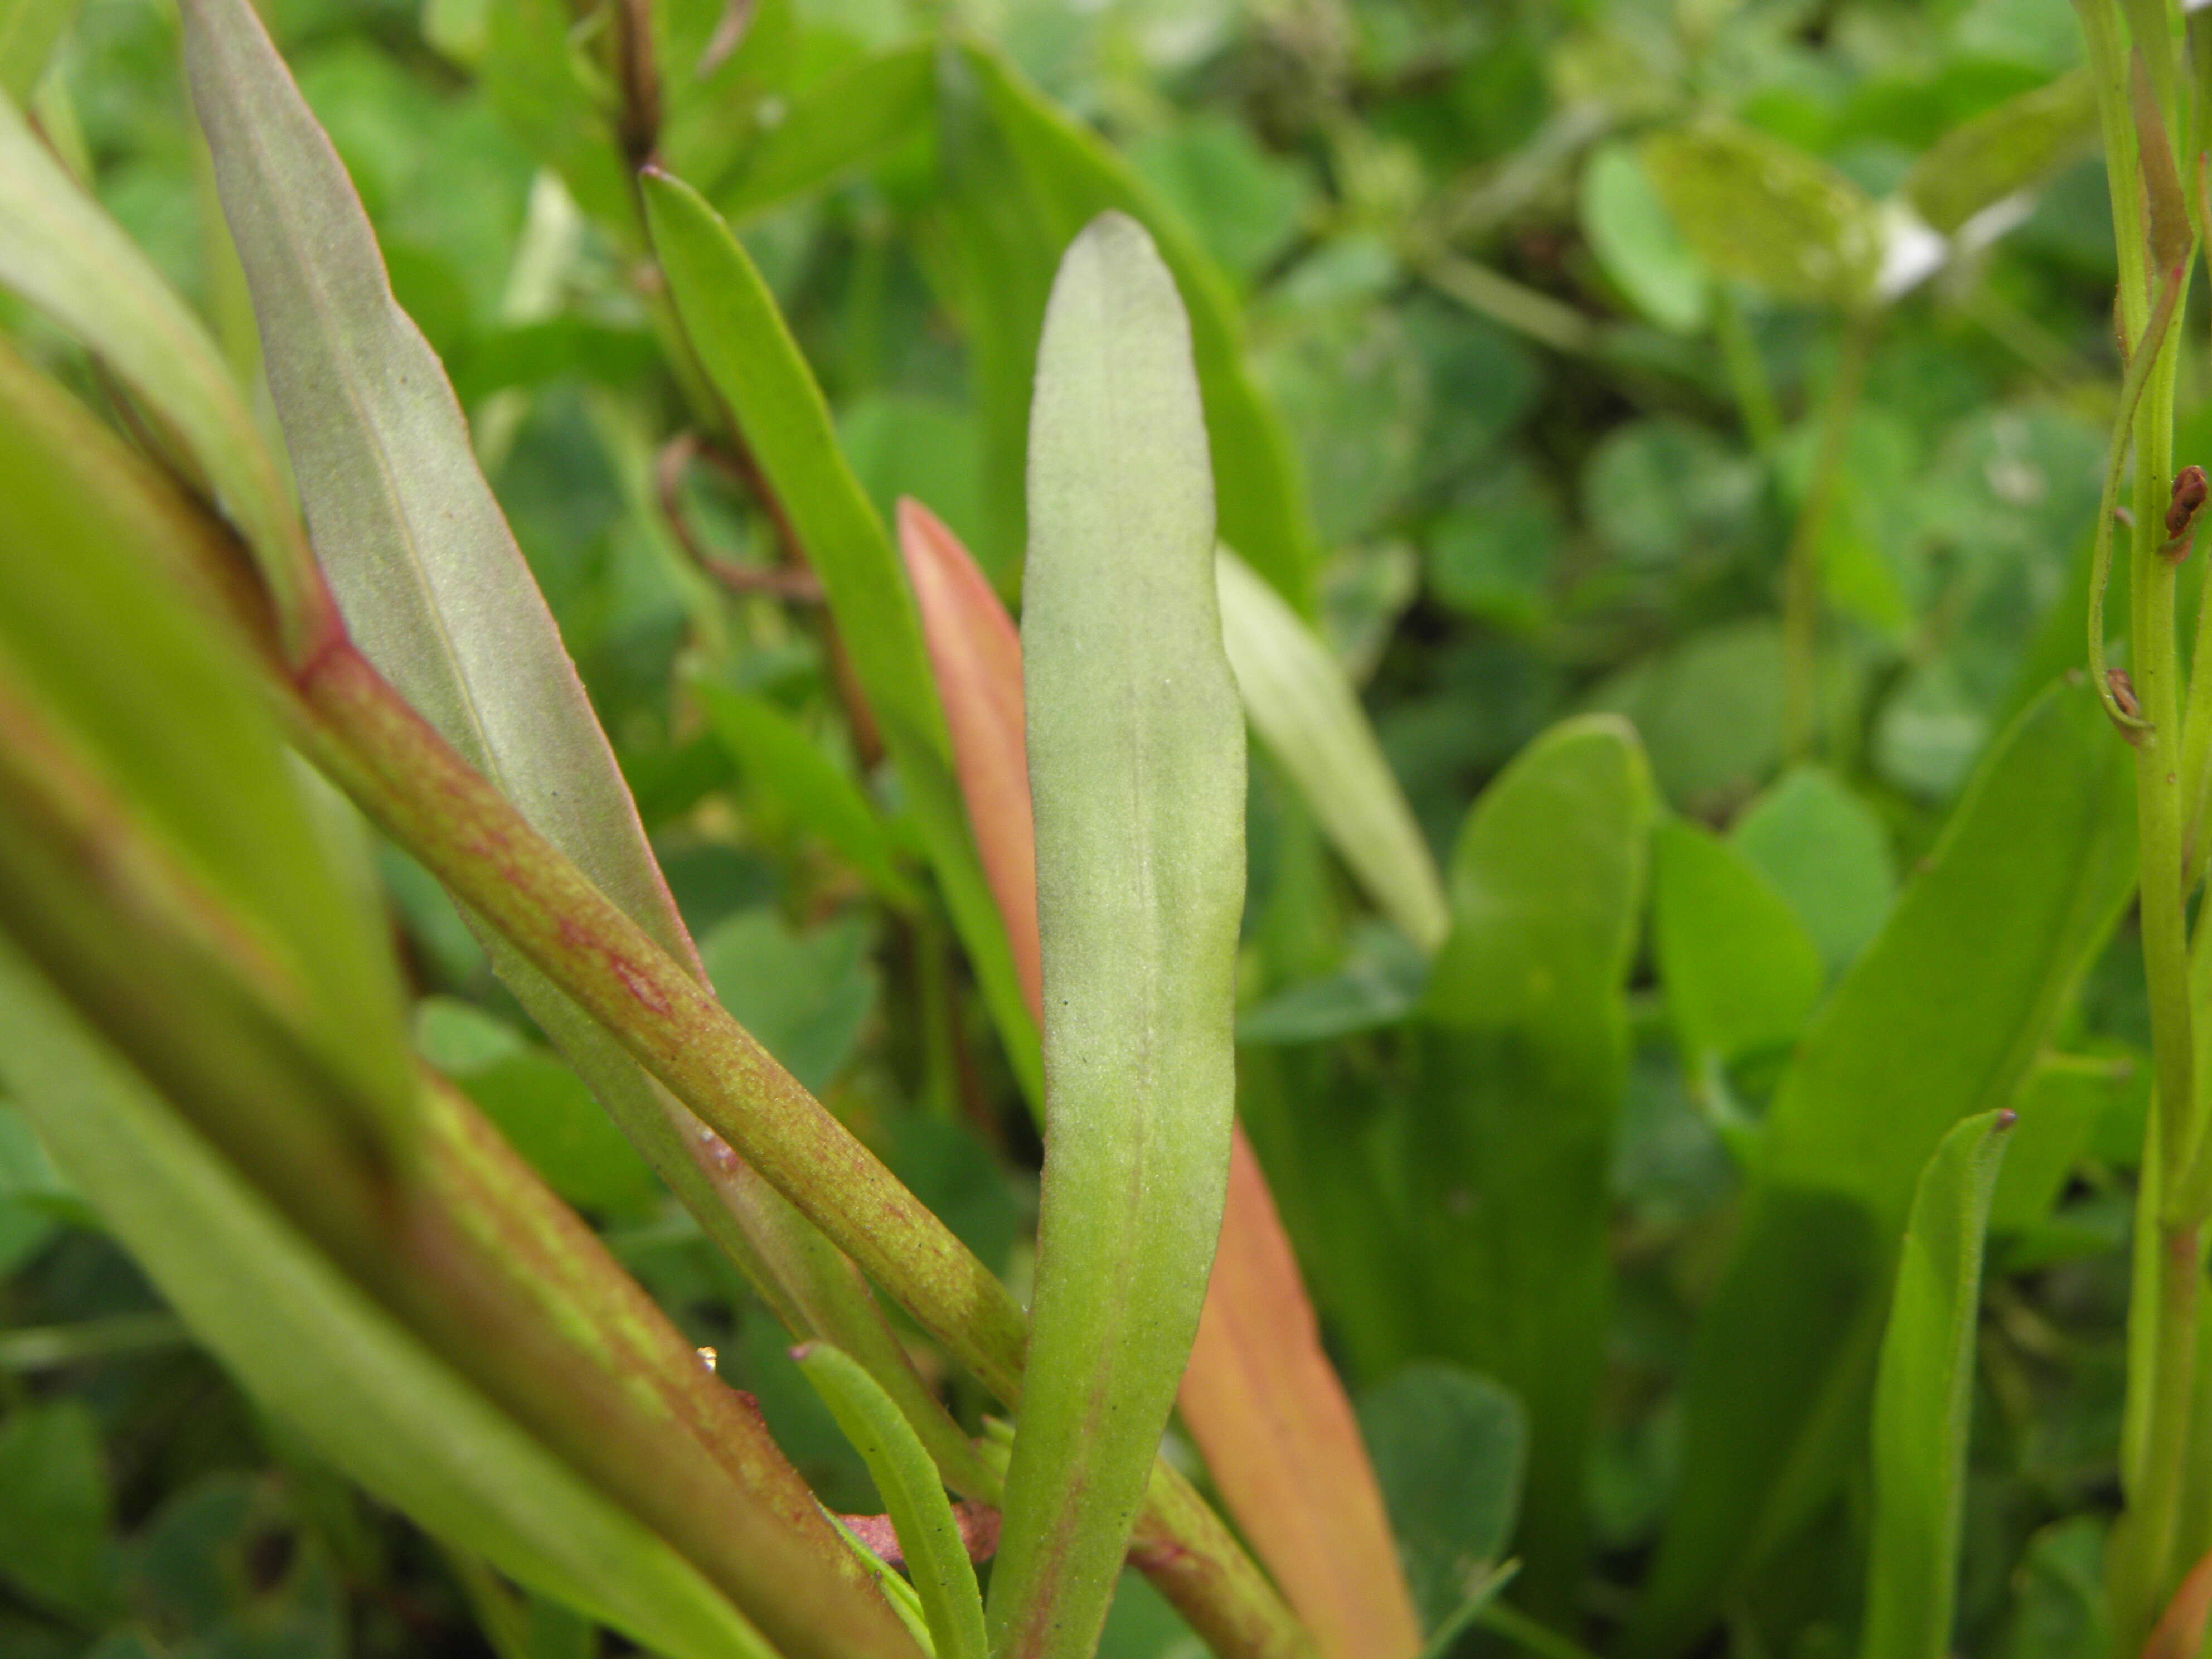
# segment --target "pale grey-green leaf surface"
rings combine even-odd
[[[185,9],[187,66],[265,343],[269,377],[316,545],[357,642],[422,714],[659,945],[697,975],[700,963],[647,844],[630,796],[540,592],[481,473],[442,365],[393,298],[373,230],[342,165],[246,0],[191,0]],[[786,1318],[860,1356],[921,1420],[939,1416],[849,1264],[513,947],[479,927],[500,973],[653,1166]],[[933,1424],[931,1442],[957,1455],[959,1437]]]
[[[1348,868],[1378,905],[1425,955],[1434,954],[1450,928],[1450,917],[1435,861],[1350,683],[1329,651],[1280,595],[1227,548],[1216,556],[1222,636],[1250,723],[1296,786]]]
[[[1029,551],[1023,631],[1029,769],[1035,811],[1047,1083],[1046,1157],[1031,1343],[989,1604],[995,1653],[1081,1656],[1096,1643],[1197,1322],[1223,1207],[1233,1103],[1233,963],[1243,891],[1244,725],[1220,633],[1214,574],[1212,480],[1187,323],[1172,278],[1135,222],[1112,212],[1091,222],[1066,252],[1047,314],[1031,422]]]
[[[1919,1178],[1904,1241],[1877,1372],[1873,1425],[1873,1501],[1863,1659],[1941,1659],[1952,1650],[1984,1237],[2007,1141],[2016,1121],[2011,1110],[1995,1110],[1962,1120],[1945,1136]]]

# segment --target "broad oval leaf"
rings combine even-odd
[[[1579,217],[1584,233],[1607,275],[1647,317],[1664,328],[1683,334],[1703,327],[1711,307],[1711,278],[1705,267],[1677,230],[1633,146],[1618,142],[1598,147],[1584,164],[1580,184]]]
[[[1088,1654],[1097,1638],[1199,1317],[1223,1206],[1234,1102],[1234,963],[1243,890],[1243,720],[1220,635],[1212,570],[1212,489],[1188,327],[1172,278],[1135,222],[1109,213],[1082,233],[1064,258],[1043,332],[1031,434],[1030,544],[1023,637],[1044,989],[1048,1150],[1029,1361],[989,1603],[995,1653],[1053,1659]]]
[[[1946,1135],[1920,1176],[1904,1239],[1878,1368],[1873,1419],[1874,1497],[1863,1659],[1941,1659],[1952,1650],[1984,1237],[2004,1152],[2016,1118],[2008,1109],[1963,1119]]]
[[[1657,132],[1643,142],[1642,160],[1677,228],[1711,270],[1750,284],[1775,298],[1856,308],[1869,301],[1882,258],[1882,234],[1875,205],[1856,185],[1817,159],[1765,134],[1733,124],[1713,122]]]

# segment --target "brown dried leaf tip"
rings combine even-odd
[[[2178,564],[2187,554],[2197,518],[2212,489],[2208,483],[2207,475],[2201,466],[2192,465],[2183,469],[2174,478],[2170,504],[2163,520],[2167,539],[2160,550],[2170,561]]]

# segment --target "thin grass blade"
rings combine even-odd
[[[1904,1240],[1878,1370],[1873,1428],[1874,1501],[1863,1659],[1940,1659],[1952,1650],[1984,1239],[2005,1147],[2018,1118],[2008,1109],[1964,1119],[1946,1135],[1920,1176]]]

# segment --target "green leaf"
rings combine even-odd
[[[921,900],[912,881],[896,866],[891,836],[860,789],[786,713],[764,698],[734,691],[701,678],[690,684],[713,730],[752,787],[780,799],[799,825],[818,836],[853,864],[886,900],[904,909],[913,910]]]
[[[871,932],[867,915],[857,912],[803,934],[793,934],[770,909],[741,911],[715,927],[702,942],[702,957],[724,1006],[811,1092],[822,1092],[851,1056],[864,1023],[874,1007],[878,991],[877,975],[866,959]]]
[[[1334,656],[1283,599],[1225,547],[1216,556],[1222,635],[1248,717],[1353,874],[1386,915],[1425,954],[1437,949],[1451,925],[1442,884],[1426,842],[1385,760],[1356,694]]]
[[[1659,970],[1684,1060],[1695,1078],[1757,1050],[1789,1043],[1802,1031],[1823,989],[1825,969],[1818,949],[1781,896],[1741,853],[1699,826],[1672,818],[1658,825],[1653,841],[1654,940]]]
[[[1519,1511],[1528,1449],[1528,1417],[1516,1395],[1489,1377],[1452,1365],[1430,1362],[1408,1366],[1358,1398],[1360,1424],[1425,1630],[1434,1628],[1453,1613],[1504,1554]]]
[[[1863,1425],[1886,1282],[1919,1170],[1954,1123],[2010,1103],[2133,888],[2134,843],[2125,746],[2115,743],[2092,692],[2058,685],[2029,707],[1991,753],[1881,933],[1828,1000],[1768,1109],[1760,1164],[1734,1251],[1703,1319],[1685,1377],[1684,1478],[1630,1642],[1636,1654],[1675,1653],[1828,1493]]]
[[[55,47],[76,10],[78,0],[0,0],[0,92],[20,105],[29,99]]]
[[[112,1502],[98,1425],[87,1407],[76,1400],[61,1400],[51,1404],[22,1406],[0,1420],[0,1491],[8,1496],[0,1507],[0,1580],[50,1608],[80,1615],[101,1612],[113,1595],[106,1557]]]
[[[952,774],[950,737],[933,686],[913,596],[885,531],[839,451],[822,395],[750,258],[695,191],[667,175],[649,172],[642,181],[653,240],[685,330],[709,380],[730,407],[773,492],[787,510],[823,589],[860,683],[898,769],[914,819],[1016,1073],[1034,1097],[1042,1093],[1035,1026],[1024,1005],[1005,932],[971,840]]]
[[[1675,333],[1692,333],[1704,327],[1711,306],[1711,281],[1705,265],[1680,236],[1632,146],[1617,142],[1598,147],[1584,164],[1580,189],[1580,218],[1583,231],[1606,273],[1647,318]]]
[[[1899,185],[1899,192],[1929,225],[1946,234],[1954,234],[1977,213],[2035,185],[2095,145],[2099,128],[2094,79],[2087,68],[2071,71],[2045,85],[2021,93],[1948,132],[1919,157]]]
[[[1304,616],[1314,611],[1319,553],[1304,480],[1288,434],[1248,368],[1233,289],[1203,247],[1117,154],[1052,103],[1005,58],[985,46],[963,45],[957,66],[969,83],[947,88],[952,132],[943,143],[968,272],[960,305],[983,385],[988,483],[1009,505],[1018,500],[1027,437],[1029,379],[1042,314],[1047,276],[1069,239],[1103,210],[1119,210],[1145,224],[1174,275],[1188,314],[1214,476],[1219,535]],[[986,132],[960,127],[980,120]]]
[[[988,1659],[982,1600],[958,1524],[933,1463],[890,1399],[856,1363],[833,1347],[817,1343],[804,1345],[793,1355],[865,1462],[891,1518],[907,1568],[926,1615],[937,1659]]]
[[[580,72],[569,36],[574,20],[564,0],[497,0],[490,4],[488,38],[478,70],[490,101],[531,154],[558,173],[575,201],[592,220],[625,239],[635,240],[636,221],[629,182],[610,125]]]
[[[796,94],[778,120],[750,145],[734,177],[714,191],[715,206],[733,222],[757,216],[831,183],[926,129],[935,105],[936,43],[922,41],[858,59]]]
[[[1628,1061],[1624,985],[1641,910],[1651,800],[1646,769],[1632,733],[1617,720],[1587,716],[1557,726],[1528,747],[1485,791],[1463,827],[1449,869],[1454,931],[1434,963],[1424,1012],[1428,1028],[1403,1156],[1416,1211],[1425,1308],[1422,1349],[1494,1376],[1530,1407],[1529,1496],[1522,1534],[1529,1590],[1540,1606],[1565,1595],[1582,1572],[1584,1465],[1601,1368],[1609,1291],[1607,1167]]]
[[[672,1659],[774,1659],[760,1635],[675,1552],[557,1461],[337,1272],[94,1036],[7,940],[0,939],[0,1044],[8,1077],[56,1155],[180,1316],[265,1406],[295,1424],[336,1466],[442,1538],[482,1554],[519,1582],[571,1603]]]
[[[392,298],[372,229],[342,167],[245,0],[195,0],[186,9],[186,61],[265,339],[270,382],[315,538],[357,641],[419,711],[675,961],[703,975],[608,745],[538,587],[477,467],[461,414],[434,353]],[[500,973],[645,1158],[723,1248],[758,1281],[773,1304],[869,1361],[917,1412],[936,1411],[853,1270],[784,1202],[727,1156],[725,1146],[507,941],[479,927]]]
[[[1873,1425],[1874,1499],[1862,1652],[1865,1659],[1942,1659],[1952,1649],[1984,1237],[2005,1147],[2016,1118],[2001,1109],[1962,1120],[1945,1136],[1919,1179],[1904,1239],[1877,1373]]]
[[[1078,237],[1062,264],[1044,328],[1030,441],[1030,526],[1022,641],[1048,1054],[1046,1146],[1031,1340],[990,1601],[994,1651],[1006,1656],[1087,1656],[1097,1639],[1196,1327],[1223,1208],[1234,1098],[1234,963],[1243,900],[1243,719],[1220,635],[1206,438],[1183,311],[1170,273],[1135,222],[1108,213]]]
[[[319,584],[288,489],[215,342],[129,238],[70,178],[34,136],[13,103],[0,98],[0,284],[13,289],[75,334],[166,422],[252,548],[295,647],[308,641]]]
[[[1712,271],[1747,283],[1776,298],[1855,308],[1869,302],[1883,249],[1875,206],[1857,186],[1814,156],[1752,128],[1715,121],[1656,132],[1642,142],[1641,155],[1646,171],[1685,240]]]
[[[1779,630],[1769,619],[1759,618],[1709,628],[1610,677],[1590,699],[1590,708],[1623,714],[1632,722],[1649,754],[1653,777],[1668,801],[1684,811],[1702,814],[1718,804],[1741,799],[1773,770],[1782,753],[1781,720],[1773,689],[1782,683],[1783,650]]]
[[[1750,804],[1730,828],[1729,840],[1780,891],[1817,943],[1831,976],[1839,975],[1881,928],[1895,897],[1896,875],[1887,831],[1869,807],[1829,773],[1815,767],[1794,768]]]

